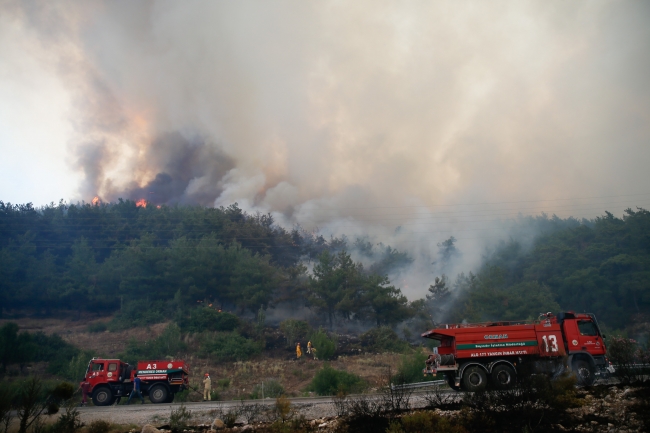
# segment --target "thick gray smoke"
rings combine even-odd
[[[509,235],[505,221],[517,215],[544,212],[585,217],[648,203],[650,178],[650,3],[642,2],[579,1],[457,2],[322,1],[224,2],[160,1],[15,2],[3,2],[1,19],[19,27],[26,37],[22,43],[62,80],[70,95],[75,132],[71,144],[71,167],[84,173],[79,199],[144,198],[159,203],[196,203],[219,206],[238,202],[245,210],[271,212],[280,223],[333,234],[363,236],[410,251],[416,260],[411,277],[396,277],[408,293],[421,295],[440,268],[434,264],[439,244],[453,234],[464,256],[451,272],[476,266],[485,245]]]

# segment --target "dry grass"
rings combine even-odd
[[[255,386],[267,378],[276,378],[282,385],[289,396],[301,396],[319,369],[323,366],[324,362],[306,357],[298,361],[285,354],[275,354],[283,358],[271,358],[264,351],[258,359],[241,362],[227,362],[217,363],[190,355],[184,357],[191,368],[191,385],[202,391],[203,372],[210,372],[214,386],[218,391],[222,399],[247,398]],[[90,350],[104,357],[115,357],[124,350],[129,339],[134,338],[142,342],[159,336],[169,323],[154,324],[148,328],[138,328],[117,332],[89,333],[88,326],[93,323],[110,321],[108,317],[98,319],[88,315],[79,320],[45,319],[28,318],[9,320],[0,320],[0,327],[4,322],[12,321],[18,324],[22,330],[33,332],[41,331],[47,334],[58,333],[65,341],[85,350]],[[358,355],[344,356],[330,362],[332,367],[359,375],[372,387],[380,386],[385,379],[387,366],[399,363],[400,355],[387,353],[379,354],[362,353]],[[224,378],[230,378],[230,385],[225,389],[217,389],[217,381]],[[200,392],[192,392],[190,399],[201,399]],[[194,342],[192,336],[188,336],[185,341],[191,346]]]
[[[139,341],[143,341],[157,337],[164,331],[168,323],[162,323],[153,325],[148,328],[137,328],[116,332],[107,332],[94,333],[88,332],[88,326],[93,323],[108,322],[111,318],[104,318],[96,319],[92,317],[87,317],[79,320],[67,320],[46,318],[42,319],[31,318],[11,319],[0,320],[0,326],[7,322],[13,322],[18,324],[21,331],[36,332],[40,331],[46,334],[58,334],[66,341],[84,350],[89,350],[107,357],[115,357],[118,353],[123,352],[129,339],[134,338]]]

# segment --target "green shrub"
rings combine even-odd
[[[385,352],[390,352],[401,353],[409,349],[410,345],[399,337],[390,327],[377,327],[379,328],[374,328],[360,335],[361,344],[369,350],[380,353]]]
[[[183,331],[198,333],[206,331],[234,331],[240,324],[239,318],[234,314],[226,312],[219,312],[211,308],[205,307],[202,307],[191,310],[190,315],[180,320],[179,323]]]
[[[111,331],[118,331],[126,329],[130,329],[136,327],[142,327],[166,321],[169,316],[165,303],[161,301],[157,301],[153,302],[144,300],[133,300],[125,303],[122,308],[107,325],[107,329]]]
[[[79,377],[74,378],[70,377],[66,377],[67,372],[70,362],[75,356],[79,356],[82,352],[77,348],[66,342],[59,336],[55,334],[48,336],[42,333],[34,334],[34,340],[39,348],[39,360],[49,361],[47,371],[52,374],[65,377],[70,380],[79,380]],[[88,363],[86,359],[86,367]]]
[[[64,379],[76,382],[81,380],[85,375],[90,360],[94,355],[94,353],[89,351],[84,351],[70,359],[65,367],[61,368],[58,374],[64,378]]]
[[[65,412],[62,413],[54,424],[50,426],[47,430],[48,433],[74,433],[80,430],[80,429],[86,425],[80,420],[80,415],[77,409],[71,406],[67,406]]]
[[[221,361],[241,361],[246,360],[260,352],[261,348],[259,344],[236,333],[217,333],[213,334],[205,334],[202,339],[201,348],[198,355],[204,357],[212,356]]]
[[[251,394],[251,399],[274,398],[278,398],[285,394],[285,390],[281,384],[276,380],[270,379],[260,384],[256,385],[253,390]]]
[[[236,409],[230,409],[230,410],[226,412],[223,416],[223,421],[226,427],[231,428],[235,426],[238,415]]]
[[[177,409],[171,411],[170,418],[170,428],[173,433],[180,432],[188,428],[188,423],[192,416],[191,411],[187,409],[183,404]]]
[[[650,365],[650,345],[646,343],[645,347],[634,340],[618,336],[612,336],[607,340],[608,356],[610,361],[617,366],[614,374],[622,383],[641,382],[648,381],[648,377],[650,372],[650,368],[639,368],[638,364]]]
[[[71,383],[65,382],[61,382],[55,386],[51,393],[51,396],[54,401],[60,402],[71,399],[75,391],[75,387]]]
[[[186,402],[188,401],[188,397],[191,391],[188,389],[184,389],[184,390],[179,392],[175,394],[175,401],[180,402]]]
[[[316,357],[323,360],[328,360],[332,359],[336,351],[337,345],[335,335],[331,339],[328,335],[321,327],[319,330],[314,333],[310,336],[310,341],[312,342],[312,346],[316,349]],[[306,347],[304,350],[306,351]]]
[[[88,433],[107,433],[110,431],[111,425],[110,423],[104,420],[93,420],[88,427]]]
[[[180,329],[176,324],[172,323],[168,325],[160,336],[151,340],[141,342],[131,338],[127,343],[127,350],[118,356],[131,364],[135,364],[137,360],[146,359],[162,359],[169,356],[173,356],[185,349],[186,345],[182,342]]]
[[[217,385],[221,388],[223,389],[227,389],[230,385],[230,379],[228,378],[223,378],[225,379],[220,379],[217,381]]]
[[[47,372],[54,375],[63,376],[71,359],[79,354],[81,350],[66,342],[58,334],[47,335],[41,331],[33,334],[25,332],[19,333],[19,328],[17,324],[10,322],[0,327],[0,365],[3,371],[9,364],[19,364],[21,368],[27,363],[42,361],[48,362]]]
[[[437,378],[431,375],[424,377],[422,371],[425,366],[425,362],[428,356],[419,350],[411,354],[402,355],[400,364],[399,364],[397,373],[391,379],[392,383],[399,384],[413,383],[426,381],[437,380]]]
[[[308,388],[309,391],[313,391],[320,395],[335,395],[340,392],[345,393],[359,392],[363,390],[365,383],[362,378],[354,374],[345,371],[337,370],[326,364],[322,369],[317,372]]]
[[[0,426],[4,425],[5,422],[10,423],[12,418],[13,402],[15,393],[15,389],[6,382],[0,381]]]
[[[282,333],[285,337],[287,344],[290,347],[294,346],[298,341],[304,339],[308,336],[311,331],[311,327],[306,321],[293,319],[289,319],[280,323],[280,329]]]
[[[55,414],[59,412],[60,407],[58,403],[54,401],[51,401],[47,403],[46,408],[46,412],[48,415],[52,415]]]
[[[93,333],[99,333],[104,332],[108,329],[108,325],[104,322],[97,322],[90,324],[87,328],[88,332]]]

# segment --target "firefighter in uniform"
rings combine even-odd
[[[297,343],[296,350],[296,355],[298,360],[300,359],[302,355],[302,351],[300,345],[300,343]]]
[[[209,373],[205,373],[203,381],[204,389],[203,401],[207,401],[211,400],[211,394],[210,396],[211,390],[211,379],[209,375]]]
[[[307,346],[307,354],[311,354],[312,352],[312,345],[311,341],[308,341]]]

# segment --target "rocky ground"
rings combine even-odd
[[[613,432],[620,433],[648,431],[650,414],[649,391],[648,387],[618,386],[597,386],[589,390],[584,390],[579,392],[584,398],[584,406],[566,410],[572,417],[575,425],[571,427],[558,424],[558,429],[562,431],[605,432]]]

